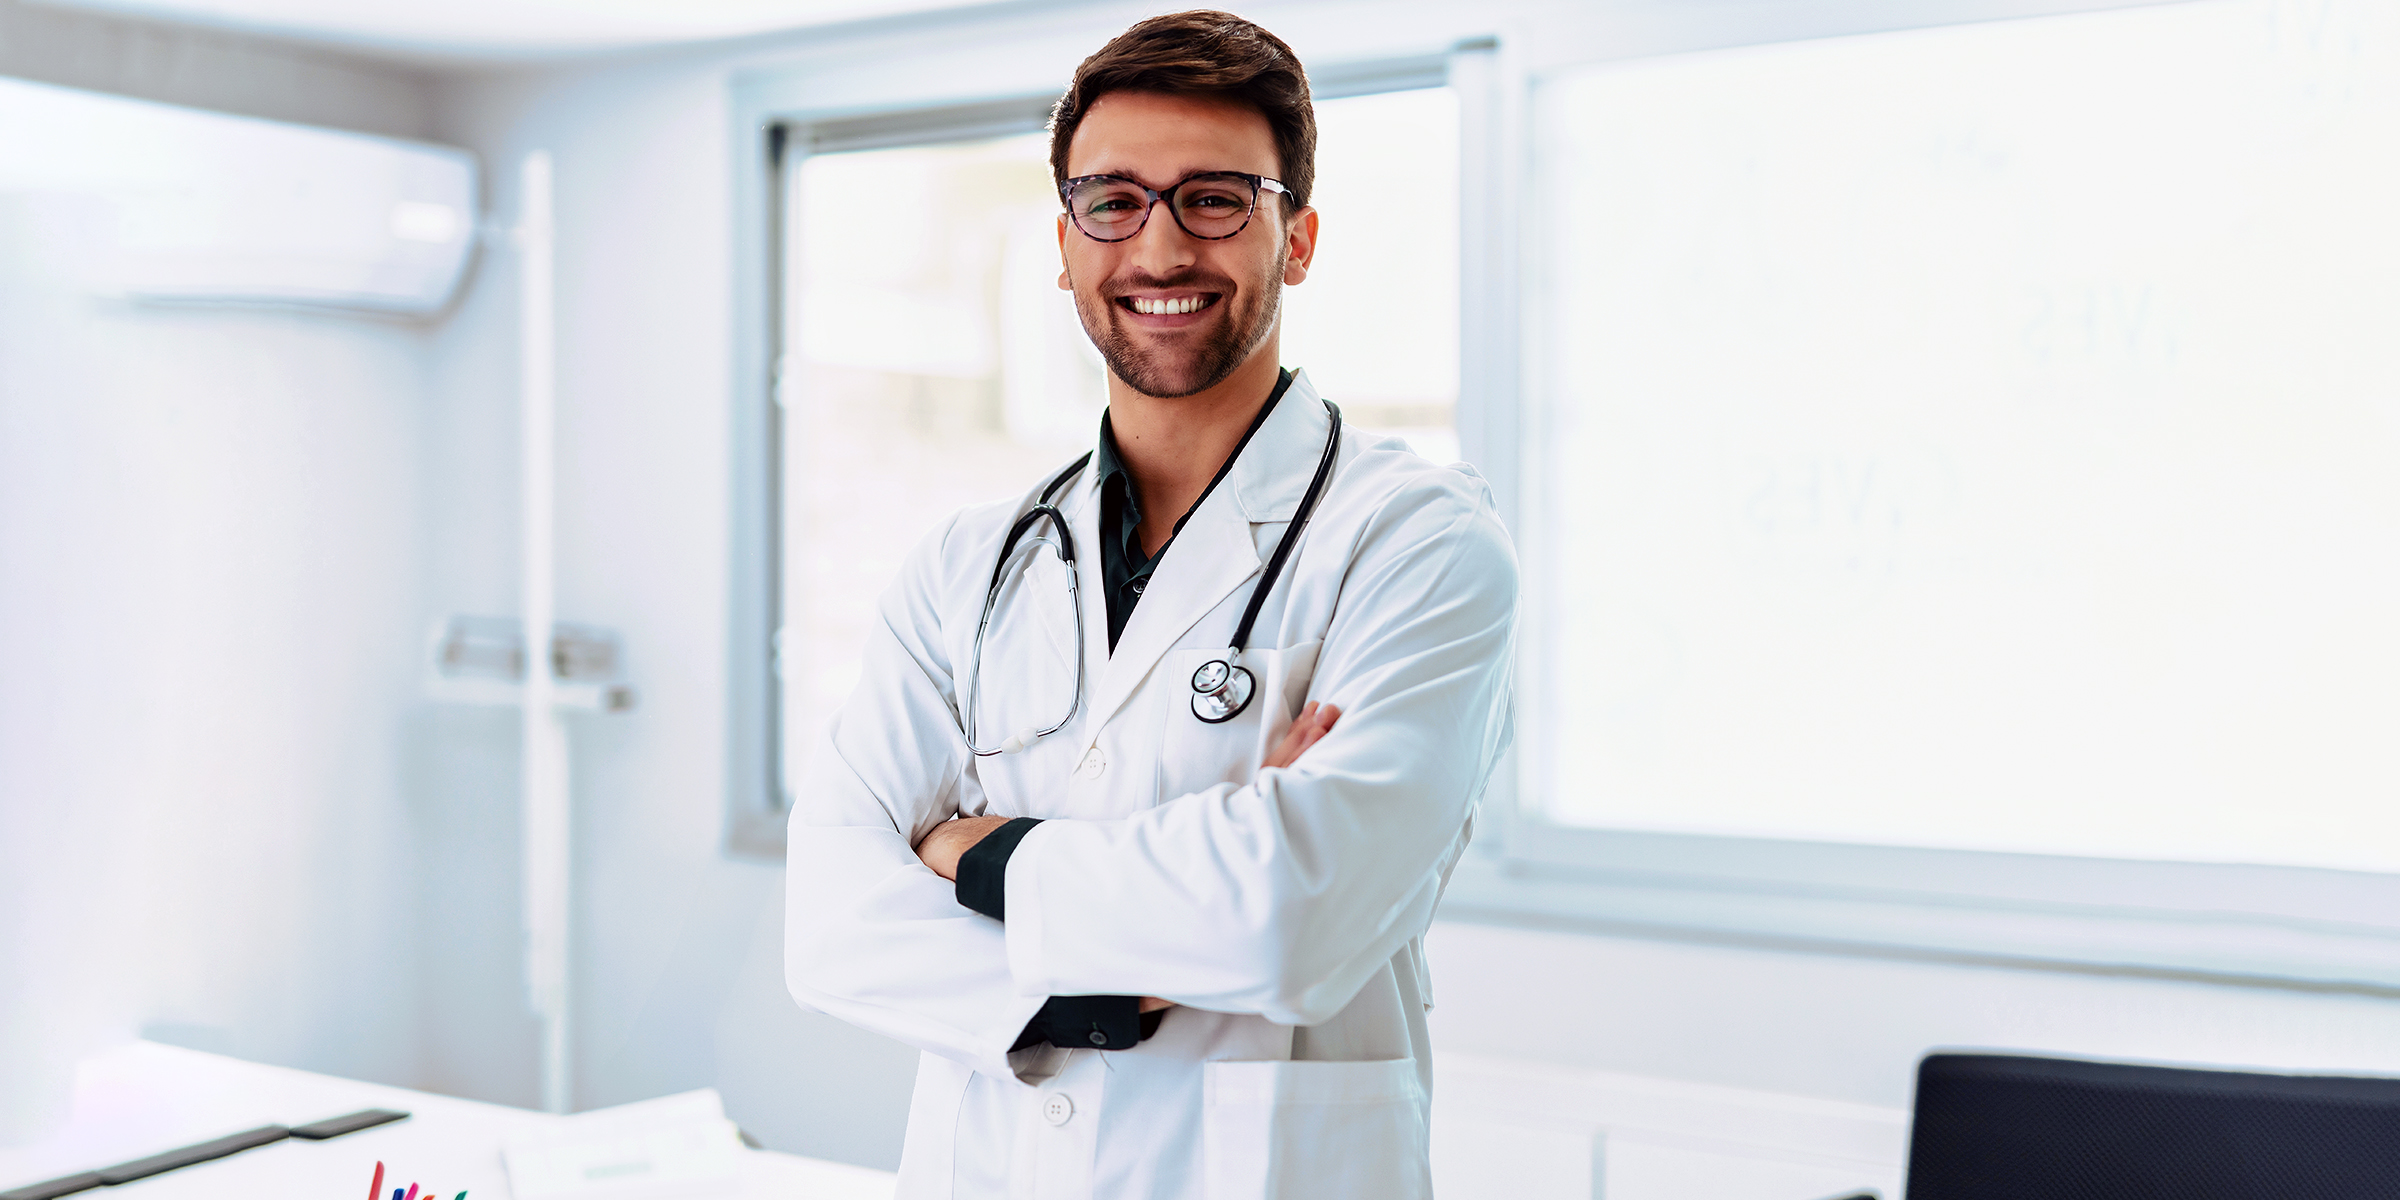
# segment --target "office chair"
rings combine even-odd
[[[1905,1200],[2400,1200],[2400,1078],[2311,1076],[2186,1069],[1995,1054],[1929,1054],[1919,1065]]]

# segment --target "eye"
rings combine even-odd
[[[1138,217],[1146,207],[1146,197],[1136,189],[1127,186],[1122,181],[1096,180],[1076,187],[1070,197],[1071,207],[1078,216],[1106,222],[1124,221]]]
[[[1211,173],[1191,177],[1178,193],[1180,208],[1192,215],[1205,218],[1232,218],[1249,209],[1254,202],[1255,190],[1249,177],[1230,173]]]

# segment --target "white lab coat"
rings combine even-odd
[[[982,603],[1001,539],[1038,490],[959,513],[917,548],[883,601],[861,676],[796,793],[789,838],[787,981],[800,1003],[923,1049],[899,1179],[903,1199],[1406,1200],[1431,1194],[1426,1159],[1430,1061],[1424,1013],[1431,1001],[1421,941],[1493,765],[1507,743],[1518,574],[1486,484],[1468,468],[1432,465],[1397,442],[1345,428],[1334,477],[1259,618],[1242,661],[1259,679],[1256,699],[1230,723],[1205,725],[1189,711],[1193,670],[1221,653],[1319,461],[1330,419],[1302,375],[1176,538],[1110,655],[1099,562],[1097,479],[1087,466],[1059,496],[1082,557],[1081,630],[1067,609],[1064,570],[1043,550],[1009,573],[984,651],[982,738],[1059,719],[1072,693],[1073,637],[1085,638],[1089,692],[1074,722],[1026,751],[978,760],[966,751],[956,718]],[[1006,875],[1005,923],[969,911],[910,848],[934,825],[959,814],[1045,817],[1015,850]],[[1155,995],[1175,1002],[1155,1037],[1125,1051],[1008,1048],[1051,994]],[[1338,727],[1289,769],[1258,766],[1307,699],[1340,706]]]

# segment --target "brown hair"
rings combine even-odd
[[[1299,61],[1286,43],[1253,22],[1221,11],[1195,10],[1149,18],[1129,28],[1081,63],[1052,112],[1050,158],[1055,181],[1063,188],[1072,136],[1094,102],[1109,92],[1129,91],[1212,96],[1251,106],[1265,117],[1276,141],[1282,182],[1289,193],[1287,219],[1308,202],[1313,181],[1316,127],[1307,79]]]

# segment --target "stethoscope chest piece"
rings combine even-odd
[[[1255,681],[1251,671],[1218,658],[1204,664],[1195,671],[1191,680],[1193,695],[1190,704],[1194,715],[1203,722],[1214,724],[1229,721],[1244,711],[1250,702],[1255,688]]]

